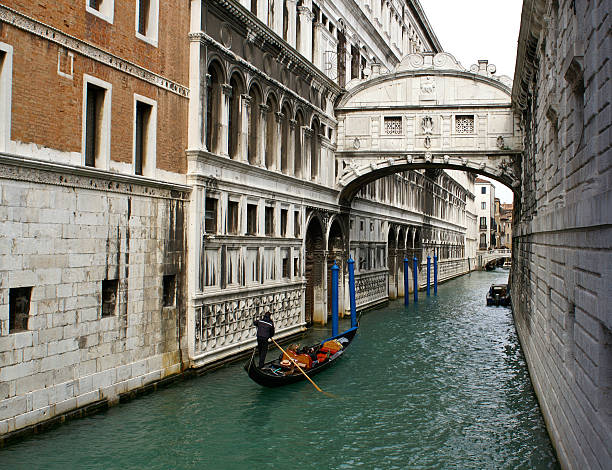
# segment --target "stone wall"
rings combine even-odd
[[[0,169],[0,365],[0,435],[50,418],[100,400],[115,401],[120,393],[132,390],[181,370],[182,336],[186,323],[183,297],[185,278],[185,232],[186,188],[160,184],[145,186],[135,178],[103,175],[91,170],[47,165],[2,155]]]
[[[523,196],[515,202],[513,239],[512,300],[516,325],[542,411],[562,467],[580,469],[610,469],[612,457],[612,315],[609,302],[612,297],[612,209],[610,142],[610,81],[610,3],[603,1],[586,2],[530,0],[524,2],[513,98],[526,132],[525,153],[521,162]]]

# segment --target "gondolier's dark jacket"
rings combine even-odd
[[[274,324],[272,319],[268,315],[264,315],[263,319],[255,320],[254,324],[257,328],[257,337],[267,339],[273,337],[275,330]]]

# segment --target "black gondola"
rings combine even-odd
[[[255,350],[244,367],[250,378],[260,385],[268,387],[277,387],[305,380],[305,376],[296,368],[291,372],[286,371],[281,367],[280,358],[265,363],[263,368],[259,368],[255,363]],[[309,369],[304,371],[309,377],[319,373],[337,361],[344,353],[355,337],[358,327],[352,327],[344,332],[309,347],[319,350],[325,342],[336,339],[341,343],[343,347],[323,362],[317,362]]]
[[[499,306],[510,306],[511,302],[510,291],[508,284],[491,285],[486,297],[486,301],[488,306],[492,305]]]

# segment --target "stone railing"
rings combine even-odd
[[[209,353],[216,353],[227,350],[238,349],[246,343],[252,343],[255,338],[256,331],[253,325],[254,320],[261,317],[266,312],[272,312],[277,333],[285,330],[297,328],[304,324],[304,317],[302,308],[303,300],[303,288],[301,284],[292,288],[283,286],[267,289],[244,295],[235,292],[222,296],[217,296],[212,300],[204,299],[201,304],[195,307],[194,349],[196,358]]]
[[[371,272],[355,274],[356,294],[356,309],[362,309],[374,305],[387,299],[388,297],[388,273],[387,269]]]

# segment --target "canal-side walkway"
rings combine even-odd
[[[421,292],[418,305],[405,308],[401,299],[362,316],[359,335],[344,358],[331,369],[315,377],[318,385],[338,398],[326,398],[306,382],[278,389],[264,389],[250,381],[239,363],[175,385],[0,450],[0,467],[14,469],[118,469],[131,468],[164,469],[333,469],[484,468],[525,469],[558,468],[531,385],[509,309],[485,306],[485,295],[490,283],[505,282],[507,271],[489,272],[475,272],[439,286],[438,296],[427,298]],[[329,330],[313,329],[304,343],[329,336]]]

